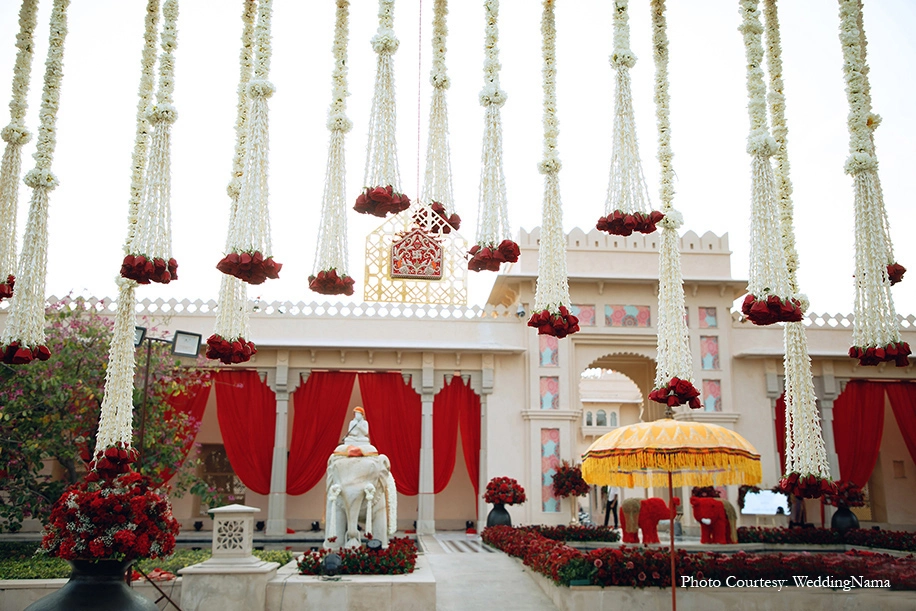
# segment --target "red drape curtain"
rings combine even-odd
[[[325,473],[328,458],[340,442],[340,434],[346,414],[356,376],[356,372],[312,372],[306,382],[298,387],[292,397],[294,412],[290,450],[287,471],[287,494],[298,495],[305,493],[317,484]]]
[[[460,376],[454,376],[435,397],[433,407],[433,437],[434,493],[438,493],[445,489],[453,473],[455,464],[459,421],[459,417],[467,400],[467,392],[471,390],[463,382]]]
[[[833,427],[835,443],[839,461],[841,480],[852,480],[857,486],[862,487],[867,484],[876,463],[883,433],[885,400],[883,384],[858,380],[854,380],[847,383],[845,390],[834,402],[833,415]]]
[[[186,439],[182,448],[181,461],[176,465],[162,465],[157,478],[163,483],[171,479],[184,462],[194,443],[210,394],[210,385],[209,380],[189,387],[186,392],[170,396],[166,398],[171,412],[186,413],[195,424],[194,435]]]
[[[262,495],[269,494],[276,419],[276,401],[274,392],[262,382],[257,372],[249,370],[230,370],[217,373],[214,380],[216,390],[218,419],[227,457],[235,473],[249,490]]]
[[[898,426],[912,459],[916,462],[916,384],[899,382],[885,385]]]
[[[785,396],[783,393],[777,400],[775,410],[775,426],[776,444],[780,462],[781,473],[785,473],[786,447],[785,448],[786,440],[786,409]]]
[[[417,495],[419,491],[419,475],[422,409],[420,396],[403,379],[400,373],[381,372],[361,373],[357,374],[366,418],[370,426],[370,440],[380,453],[388,456],[398,492],[407,496]]]
[[[463,407],[459,414],[459,421],[465,464],[475,492],[475,499],[479,494],[479,460],[481,437],[481,410],[480,397],[470,389],[469,382],[462,391],[464,395]]]

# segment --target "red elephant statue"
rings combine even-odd
[[[716,544],[737,543],[737,514],[733,505],[727,499],[694,497],[690,501],[694,517],[701,526],[701,544]]]
[[[639,543],[638,529],[642,531],[643,544],[660,543],[657,527],[659,521],[670,520],[671,514],[670,509],[663,499],[659,498],[639,499],[632,498],[624,501],[620,508],[620,520],[623,533],[623,543]],[[674,509],[680,504],[680,499],[674,496],[673,502]]]

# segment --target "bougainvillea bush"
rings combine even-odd
[[[754,527],[742,527],[737,530],[739,543],[805,544],[843,544],[883,549],[916,552],[916,532],[862,529],[851,529],[844,532],[822,528],[789,529]]]
[[[416,543],[411,538],[390,538],[388,547],[374,552],[364,545],[358,548],[343,548],[336,550],[323,549],[307,553],[300,558],[298,562],[299,573],[305,575],[319,575],[322,571],[322,562],[329,553],[337,553],[340,557],[342,562],[337,572],[342,575],[365,575],[404,574],[414,572],[418,550]]]

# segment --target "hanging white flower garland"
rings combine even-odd
[[[6,144],[0,166],[0,231],[4,237],[0,250],[0,300],[10,298],[14,291],[16,268],[16,241],[19,181],[21,170],[21,148],[32,138],[24,124],[28,101],[28,93],[33,55],[33,35],[37,20],[37,0],[23,0],[19,15],[20,30],[17,36],[16,45],[18,52],[15,60],[10,107],[10,123],[0,131],[0,135]]]
[[[832,486],[814,387],[806,335],[803,322],[787,322],[784,329],[785,351],[784,362],[786,418],[785,473],[780,482],[782,489],[797,496],[816,498],[831,490]],[[769,77],[769,111],[776,148],[774,153],[777,194],[782,242],[789,290],[798,300],[803,313],[808,307],[807,298],[800,294],[797,280],[798,256],[796,251],[793,215],[792,187],[787,149],[787,126],[785,118],[785,97],[783,89],[780,35],[776,0],[764,0],[766,55]]]
[[[631,49],[628,19],[628,0],[614,0],[614,51],[610,58],[611,65],[615,71],[615,95],[612,154],[605,211],[605,216],[600,218],[596,225],[597,229],[614,235],[627,236],[636,231],[647,234],[656,231],[656,224],[664,217],[661,212],[651,210],[650,201],[640,159],[636,131],[629,70],[636,64],[636,58]]]
[[[245,338],[250,338],[247,283],[233,275],[222,274],[214,332],[207,340],[206,358],[219,360],[225,364],[246,362],[257,352],[255,344]],[[237,113],[235,125],[236,140],[231,179],[227,189],[230,200],[229,226],[233,227],[238,221],[237,217],[242,181],[245,171],[245,160],[250,100],[247,92],[253,71],[254,43],[254,25],[258,7],[257,0],[245,0],[242,16],[243,26],[240,55],[240,76],[237,95]],[[226,250],[230,250],[228,238]]]
[[[253,78],[247,83],[247,94],[251,100],[247,122],[244,164],[235,218],[229,228],[227,254],[217,265],[218,270],[252,284],[262,284],[267,278],[278,279],[282,265],[273,260],[270,228],[268,175],[269,161],[269,116],[268,100],[275,91],[275,86],[268,79],[271,55],[271,30],[272,0],[259,0],[257,7],[257,20],[254,37],[256,42]]]
[[[498,31],[499,0],[487,0],[484,5],[486,22],[484,46],[485,57],[484,66],[484,86],[479,95],[480,103],[484,108],[484,130],[482,147],[476,244],[469,249],[468,269],[472,271],[498,271],[502,263],[517,261],[520,253],[518,245],[511,238],[503,163],[501,108],[507,100],[507,93],[500,88],[499,74],[501,66],[499,62]]]
[[[853,177],[855,218],[855,293],[853,343],[848,356],[858,359],[863,366],[893,361],[899,367],[908,365],[909,344],[901,340],[891,289],[892,280],[899,281],[904,269],[894,262],[887,230],[887,216],[877,169],[878,164],[871,130],[878,125],[879,119],[871,110],[865,53],[865,36],[861,24],[861,3],[857,0],[840,0],[840,37],[844,60],[844,73],[849,111],[850,155],[846,162],[845,171]]]
[[[400,191],[400,177],[397,153],[396,130],[396,98],[393,54],[398,50],[399,41],[393,29],[394,0],[379,0],[379,24],[376,35],[370,40],[374,50],[378,54],[374,94],[370,114],[365,173],[365,190],[357,198],[354,211],[383,218],[406,210],[410,205],[410,199]]]
[[[330,132],[328,156],[315,262],[316,272],[309,277],[309,288],[317,293],[329,295],[353,295],[355,280],[347,273],[348,263],[346,207],[346,183],[345,138],[353,124],[346,115],[347,77],[348,12],[349,0],[337,0],[337,6],[333,46],[334,66],[332,74],[332,92],[327,125]]]
[[[566,249],[566,236],[563,229],[562,212],[558,175],[561,165],[557,151],[559,124],[556,114],[556,31],[554,9],[555,0],[544,0],[541,26],[544,67],[542,71],[544,96],[543,113],[544,139],[544,158],[539,164],[539,170],[545,177],[545,181],[539,247],[538,274],[533,315],[527,325],[536,328],[539,335],[550,335],[562,338],[579,331],[578,318],[568,310],[570,302],[567,272]]]
[[[658,158],[660,166],[660,209],[658,225],[662,228],[659,249],[659,274],[657,348],[657,364],[654,388],[649,395],[649,399],[667,405],[669,415],[673,407],[686,404],[693,409],[701,408],[699,393],[694,384],[692,358],[690,350],[688,331],[684,315],[685,309],[678,229],[682,223],[681,214],[673,209],[674,175],[670,137],[670,126],[668,70],[668,40],[666,31],[665,0],[652,0],[651,6],[655,69],[655,97],[658,139]]]
[[[41,105],[39,113],[40,121],[34,157],[36,166],[25,174],[24,182],[32,191],[19,265],[19,273],[6,327],[0,339],[3,363],[12,364],[25,364],[35,359],[46,360],[51,356],[45,344],[45,286],[47,266],[47,251],[49,194],[59,183],[51,169],[56,142],[56,124],[63,68],[64,45],[67,33],[67,10],[70,0],[54,0],[50,21],[49,43]]]

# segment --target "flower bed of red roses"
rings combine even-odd
[[[305,575],[320,575],[322,571],[322,562],[329,553],[337,553],[341,558],[341,564],[338,573],[344,575],[367,575],[404,574],[414,572],[418,550],[416,543],[412,539],[395,537],[390,539],[388,548],[375,551],[370,551],[365,545],[358,548],[343,548],[336,550],[323,549],[305,554],[298,562],[299,573]]]
[[[865,505],[865,498],[861,488],[857,486],[854,482],[848,480],[841,482],[837,482],[833,491],[824,495],[824,501],[826,504],[838,507],[860,507]]]
[[[339,276],[334,268],[327,270],[319,271],[317,275],[311,275],[308,277],[310,290],[325,295],[345,295],[349,296],[353,295],[355,280],[347,274]]]
[[[763,326],[781,322],[801,322],[803,314],[799,300],[770,295],[763,299],[748,293],[742,305],[742,313],[754,324]]]
[[[620,210],[616,210],[609,215],[600,218],[596,224],[597,229],[614,235],[625,236],[631,235],[634,231],[646,234],[656,231],[656,224],[662,220],[665,215],[658,211],[653,211],[647,214],[637,212],[632,214],[628,214]]]
[[[448,215],[444,206],[438,202],[433,202],[430,206],[432,212],[436,214],[444,223],[441,227],[441,233],[447,234],[454,230],[458,230],[460,226],[461,220],[460,216],[456,213]],[[440,225],[433,223],[430,228],[430,232],[437,233],[440,231]]]
[[[246,340],[242,337],[229,341],[217,334],[213,334],[207,340],[207,345],[206,358],[220,361],[225,364],[229,364],[247,362],[257,351],[254,343]]]
[[[18,341],[13,341],[8,346],[3,347],[2,360],[4,364],[27,364],[35,360],[47,361],[51,355],[50,351],[45,345],[39,345],[33,349],[20,345]]]
[[[649,398],[654,401],[671,407],[686,404],[692,409],[700,409],[702,406],[699,400],[699,390],[688,380],[684,380],[676,377],[672,377],[667,386],[655,389],[649,393]]]
[[[390,214],[397,214],[410,207],[410,199],[405,195],[394,191],[392,185],[386,186],[366,187],[364,192],[359,195],[353,209],[360,213],[367,214],[383,218]]]
[[[238,278],[250,284],[255,285],[261,284],[267,279],[277,279],[283,264],[275,262],[272,257],[264,257],[260,251],[252,252],[236,252],[230,253],[220,260],[216,267],[219,271]]]
[[[522,560],[524,564],[559,584],[568,586],[571,580],[587,579],[591,585],[608,586],[671,588],[669,550],[626,547],[603,548],[584,552],[531,531],[504,526],[494,526],[484,530],[482,537],[485,542]],[[739,579],[787,579],[791,585],[793,575],[821,576],[842,579],[855,575],[868,579],[889,580],[894,590],[916,590],[916,561],[912,557],[900,558],[889,555],[857,550],[844,553],[771,553],[749,554],[742,551],[732,554],[676,550],[676,575],[693,575],[697,579],[718,579],[724,582],[730,576]]]
[[[844,532],[827,528],[790,528],[741,527],[737,530],[739,543],[798,544],[845,544],[866,547],[909,552],[916,552],[916,532],[863,529],[851,529]]]
[[[555,496],[563,498],[571,496],[585,496],[590,490],[590,486],[586,483],[582,477],[580,466],[572,466],[568,461],[564,461],[557,468],[553,478],[553,491]]]
[[[15,275],[9,274],[5,282],[0,283],[0,300],[5,299],[11,298],[13,294],[14,290],[15,280]]]
[[[608,542],[617,542],[620,538],[619,532],[607,527],[559,525],[558,526],[531,525],[518,527],[518,530],[537,533],[546,538],[563,542],[591,542],[595,541]]]
[[[521,504],[526,501],[526,496],[524,488],[513,478],[505,477],[495,477],[488,482],[484,497],[485,503],[495,504],[499,503],[507,505]]]
[[[501,242],[498,246],[491,244],[486,245],[476,244],[469,249],[468,254],[468,269],[475,272],[484,271],[498,271],[501,264],[508,263],[517,262],[520,254],[520,248],[514,241],[506,239]]]
[[[564,306],[560,305],[557,312],[551,312],[548,308],[538,312],[534,312],[526,325],[538,329],[538,335],[550,335],[561,339],[580,330],[578,323],[579,319],[574,315]]]
[[[889,281],[892,286],[897,283],[903,281],[903,276],[906,271],[906,268],[899,264],[895,262],[887,266],[887,272]]]
[[[120,275],[125,278],[134,280],[141,284],[148,284],[152,282],[167,284],[178,279],[177,270],[178,264],[174,258],[169,258],[168,261],[160,257],[154,258],[149,258],[141,254],[129,254],[124,257],[120,271]]]
[[[156,488],[149,477],[131,471],[109,480],[83,481],[69,487],[55,504],[41,544],[40,552],[68,560],[80,559],[87,560],[105,559],[130,560],[141,558],[162,558],[172,554],[175,547],[175,536],[179,531],[179,525],[172,514],[170,505],[163,491]]]
[[[825,479],[813,474],[801,474],[797,472],[793,472],[780,479],[776,488],[780,492],[793,495],[802,498],[819,498],[824,495],[835,491],[836,484],[831,480]]]
[[[909,365],[909,361],[908,357],[911,353],[911,349],[907,342],[898,342],[889,344],[884,347],[868,347],[864,348],[854,346],[849,349],[849,357],[859,359],[860,365],[867,366],[875,366],[883,362],[895,362],[897,367],[905,367]]]

